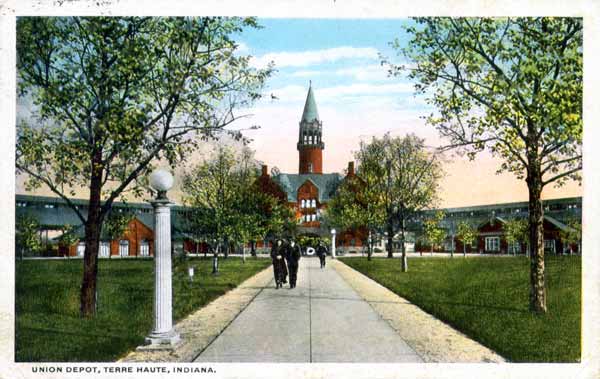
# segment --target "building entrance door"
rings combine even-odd
[[[142,240],[140,244],[140,256],[145,257],[151,256],[150,255],[150,249],[149,242],[146,240]]]
[[[77,246],[77,256],[82,257],[84,256],[85,248],[85,243],[83,242],[79,242]]]
[[[104,258],[108,258],[110,254],[110,246],[109,242],[102,242],[101,241],[100,246],[99,256]]]
[[[129,256],[129,241],[127,240],[121,240],[119,244],[119,254],[121,257],[125,257]]]

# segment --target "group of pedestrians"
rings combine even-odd
[[[297,281],[297,275],[299,262],[301,258],[301,250],[299,245],[292,239],[288,243],[281,239],[277,239],[272,248],[271,255],[273,266],[276,285],[276,289],[282,288],[283,284],[287,283],[287,277],[289,273],[290,289],[295,288]],[[320,240],[316,248],[316,253],[319,258],[321,270],[325,267],[326,262],[327,248]]]
[[[301,258],[301,251],[299,245],[293,240],[286,244],[282,239],[278,239],[273,246],[271,253],[271,257],[273,261],[273,265],[276,284],[277,289],[282,287],[284,283],[287,283],[287,277],[289,271],[290,288],[295,288],[296,286],[299,261]]]

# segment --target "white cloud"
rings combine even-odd
[[[355,83],[353,84],[328,87],[322,89],[314,88],[317,104],[327,102],[334,102],[338,99],[352,97],[387,96],[403,94],[410,95],[414,92],[413,84],[408,83],[393,83],[379,84]],[[303,101],[306,96],[307,90],[306,86],[292,85],[287,86],[275,89],[272,92],[274,96],[278,97],[280,102],[296,102]]]
[[[354,84],[330,87],[325,88],[321,90],[314,90],[318,100],[320,97],[324,100],[328,100],[343,96],[350,96],[385,95],[398,94],[403,93],[408,94],[412,94],[414,90],[413,84],[407,83],[372,84],[363,83],[356,83]]]
[[[315,77],[321,75],[334,76],[351,77],[358,81],[378,81],[389,80],[386,68],[377,64],[370,65],[362,65],[334,70],[323,71],[311,70],[304,70],[296,71],[288,75],[291,77],[298,77],[302,78],[311,77]]]
[[[237,47],[236,52],[243,55],[246,54],[248,54],[250,50],[248,46],[248,45],[243,42],[237,42]]]
[[[302,67],[327,62],[333,62],[345,59],[356,59],[361,58],[374,59],[378,58],[378,50],[370,47],[362,48],[344,46],[335,48],[298,52],[279,52],[269,53],[258,57],[254,57],[251,61],[251,65],[258,67],[265,67],[269,62],[273,61],[277,67]]]
[[[314,77],[322,74],[327,72],[322,71],[308,70],[303,70],[301,71],[297,71],[290,74],[289,76],[294,77],[299,77],[303,78],[310,77]]]
[[[380,81],[384,80],[389,79],[387,75],[387,71],[385,67],[380,65],[368,65],[364,66],[358,66],[349,68],[339,69],[333,72],[336,76],[349,76],[359,81]]]

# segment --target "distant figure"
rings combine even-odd
[[[287,269],[284,258],[286,253],[286,248],[281,239],[277,239],[271,251],[271,255],[272,259],[276,284],[276,289],[281,288],[284,282],[287,275]]]
[[[300,248],[293,239],[291,239],[286,252],[286,259],[289,272],[290,282],[290,288],[295,288],[297,280],[297,274],[299,261],[301,258],[301,252]]]
[[[323,268],[325,267],[326,263],[327,248],[326,247],[323,243],[322,241],[319,241],[316,249],[316,253],[319,258],[320,262],[320,267]]]

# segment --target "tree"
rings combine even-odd
[[[369,146],[361,142],[361,150],[356,154],[360,162],[356,175],[346,177],[329,203],[324,215],[324,222],[329,225],[336,226],[342,229],[366,228],[368,232],[367,242],[368,248],[368,260],[371,260],[373,249],[373,235],[376,234],[385,221],[384,205],[379,190],[379,178],[374,173],[372,167],[377,163],[372,161],[368,152]]]
[[[433,255],[434,246],[442,244],[446,236],[446,232],[440,225],[440,224],[444,217],[444,213],[441,211],[437,211],[433,216],[426,219],[423,223],[424,232],[427,240],[431,247],[431,252]]]
[[[295,225],[295,217],[290,207],[279,199],[274,197],[270,193],[262,191],[258,179],[258,163],[254,158],[254,154],[252,150],[244,148],[239,156],[236,168],[233,172],[237,186],[236,186],[231,233],[232,239],[243,244],[260,239],[265,239],[267,235],[279,235],[284,234],[290,236],[294,233]]]
[[[567,227],[559,232],[559,235],[564,245],[568,245],[569,252],[572,254],[572,245],[576,244],[578,254],[581,254],[581,249],[582,227],[581,222],[576,219],[572,218],[567,221]]]
[[[252,151],[246,148],[237,154],[229,148],[220,146],[213,158],[195,167],[184,175],[183,183],[184,201],[193,208],[191,223],[196,231],[207,241],[214,241],[216,251],[220,252],[222,246],[227,246],[231,243],[237,244],[251,241],[271,235],[291,234],[294,226],[294,216],[290,208],[267,193],[260,191],[257,184],[258,163],[254,159]]]
[[[213,18],[59,17],[47,18],[26,17],[17,19],[17,55],[18,91],[21,98],[32,97],[34,117],[18,122],[16,160],[17,174],[27,174],[28,189],[45,185],[68,204],[78,216],[85,228],[85,248],[83,278],[81,289],[81,315],[88,318],[94,314],[99,240],[102,225],[115,200],[127,192],[140,196],[146,187],[146,178],[156,160],[164,160],[173,166],[184,160],[190,150],[240,117],[235,111],[260,97],[258,92],[272,69],[256,70],[249,67],[249,57],[235,54],[237,45],[231,37],[245,28],[258,26],[253,18]],[[89,193],[88,214],[84,215],[69,199],[79,187]],[[230,131],[239,137],[239,131]]]
[[[420,211],[433,205],[436,200],[438,182],[442,175],[440,160],[436,153],[427,151],[423,140],[412,134],[402,137],[391,137],[389,133],[380,138],[373,138],[369,144],[361,143],[361,150],[355,155],[359,163],[357,178],[348,178],[349,182],[346,186],[342,185],[333,201],[329,205],[330,223],[347,228],[367,226],[370,232],[369,239],[377,228],[384,224],[386,230],[388,257],[393,257],[393,239],[397,231],[400,230],[402,258],[402,271],[408,271],[405,243],[406,222]]]
[[[406,272],[408,268],[405,244],[405,239],[406,222],[419,212],[435,204],[439,185],[439,180],[442,176],[441,163],[437,154],[427,151],[423,140],[412,134],[402,137],[390,138],[388,142],[391,168],[391,204],[392,219],[396,219],[400,230],[402,259],[402,271]],[[394,222],[387,226],[394,233]],[[391,245],[390,236],[388,230],[388,244]]]
[[[106,218],[104,226],[106,234],[110,240],[115,240],[121,238],[127,229],[129,224],[135,217],[130,213],[118,213],[113,211]]]
[[[217,254],[221,253],[223,245],[227,245],[227,238],[231,236],[233,228],[233,221],[238,193],[238,183],[234,174],[236,163],[236,157],[231,149],[223,146],[219,146],[214,157],[194,167],[184,175],[182,183],[183,202],[193,208],[191,223],[196,233],[201,234]]]
[[[528,227],[526,219],[520,219],[516,218],[514,219],[508,220],[504,223],[503,227],[505,234],[505,238],[508,244],[513,246],[517,243],[521,244],[527,240],[527,235]],[[513,248],[514,255],[516,253]],[[527,246],[527,251],[529,248]]]
[[[547,309],[546,300],[543,234],[543,212],[541,193],[544,187],[550,184],[561,185],[569,179],[580,181],[582,131],[582,18],[418,18],[415,24],[406,28],[411,38],[404,49],[398,39],[391,44],[413,63],[409,66],[391,65],[391,73],[400,75],[405,69],[410,71],[408,77],[416,82],[416,93],[425,94],[428,102],[438,110],[426,120],[451,141],[447,148],[468,154],[472,160],[477,153],[486,149],[503,161],[498,171],[507,171],[526,181],[529,194],[529,244],[531,249],[530,268],[530,309],[536,313],[545,313]]]
[[[76,233],[76,228],[72,225],[66,224],[61,227],[62,234],[58,238],[59,245],[61,245],[68,248],[78,242],[79,238]],[[67,257],[69,256],[67,252]]]
[[[458,224],[456,237],[462,242],[463,246],[463,256],[466,257],[466,246],[472,244],[476,239],[478,234],[476,228],[466,221],[463,221]]]
[[[22,261],[25,253],[32,254],[36,254],[42,250],[42,242],[39,234],[40,230],[40,226],[38,222],[35,218],[26,215],[17,217],[15,226],[16,236],[16,245],[19,251],[19,256]]]

